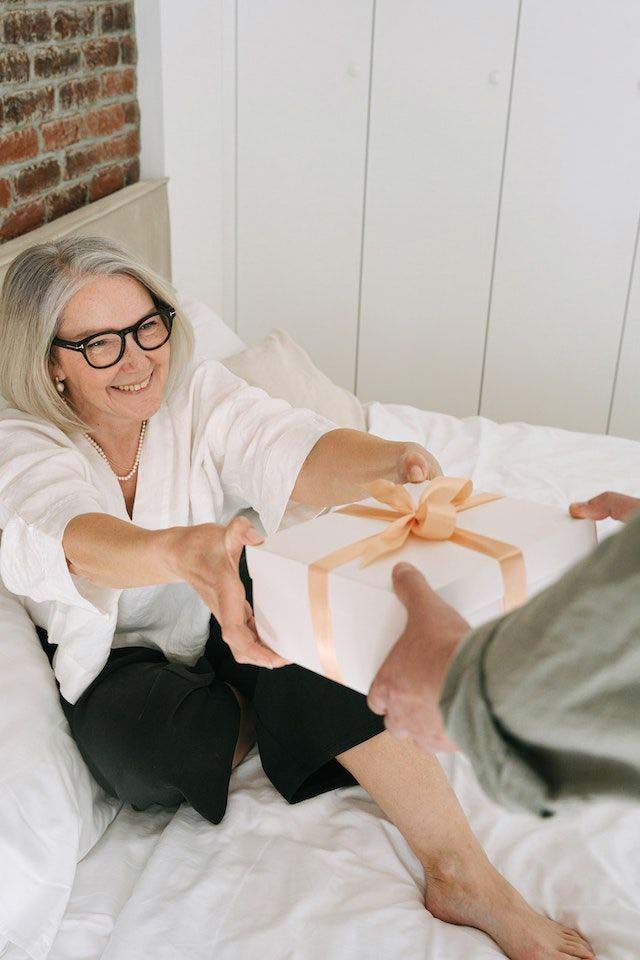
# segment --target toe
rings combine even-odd
[[[562,946],[562,949],[567,956],[574,958],[580,958],[580,960],[595,960],[595,955],[586,945],[578,941],[573,941],[565,940]]]
[[[562,935],[562,941],[558,948],[568,956],[581,959],[579,960],[595,960],[595,955],[590,945],[575,931],[567,930],[563,930]]]
[[[593,954],[594,950],[590,942],[577,931],[570,929],[564,929],[563,934],[568,940],[575,942],[586,948],[589,952]]]

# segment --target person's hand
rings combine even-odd
[[[451,751],[456,749],[446,732],[439,706],[439,701],[449,665],[462,638],[470,629],[469,624],[455,610],[434,592],[418,569],[408,563],[399,563],[392,570],[394,590],[406,608],[408,617],[405,628],[375,677],[368,695],[368,705],[373,712],[384,715],[386,729],[397,739],[411,738],[427,752]]]
[[[223,639],[229,646],[237,662],[271,668],[283,666],[289,663],[264,644],[258,636],[252,608],[246,599],[245,589],[239,575],[239,561],[244,545],[259,545],[264,539],[245,517],[236,517],[226,527],[211,523],[179,528],[180,536],[175,548],[182,579],[190,583],[209,608],[220,625]]]
[[[442,475],[442,469],[435,457],[420,445],[412,442],[408,442],[401,445],[397,461],[395,483],[419,483]]]
[[[587,518],[595,521],[610,518],[625,522],[629,520],[632,514],[640,510],[640,499],[616,492],[604,492],[587,501],[571,503],[569,509],[571,515],[575,518]]]

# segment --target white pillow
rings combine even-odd
[[[197,355],[207,359],[221,360],[244,349],[245,344],[230,327],[225,324],[212,309],[202,302],[192,298],[184,297],[177,290],[180,307],[193,326],[195,337],[195,351]]]
[[[295,407],[303,407],[313,410],[340,426],[366,431],[366,421],[362,406],[354,394],[340,387],[315,366],[307,353],[283,330],[276,328],[259,344],[252,346],[223,360],[224,365],[232,372],[252,385],[261,387],[272,397],[285,399]]]
[[[20,947],[32,960],[44,960],[51,948],[68,901],[77,864],[101,837],[122,805],[119,800],[108,798],[92,777],[79,752],[62,710],[54,675],[24,605],[0,584],[0,947],[7,941]]]

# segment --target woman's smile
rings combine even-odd
[[[145,393],[148,389],[152,380],[154,371],[152,371],[145,380],[132,382],[131,384],[115,385],[111,386],[110,389],[115,389],[122,393],[135,394]]]

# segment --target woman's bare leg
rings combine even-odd
[[[385,731],[338,756],[338,760],[367,791],[401,832],[422,864],[426,880],[425,906],[433,915],[447,922],[480,928],[491,936],[511,960],[564,960],[577,957],[590,960],[595,956],[587,942],[577,933],[535,912],[491,864],[473,833],[437,759],[424,753],[410,740],[396,741]]]
[[[253,707],[251,703],[245,696],[228,683],[228,685],[236,697],[240,706],[241,712],[240,724],[237,743],[232,761],[232,769],[234,769],[246,756],[255,744],[256,738]]]

